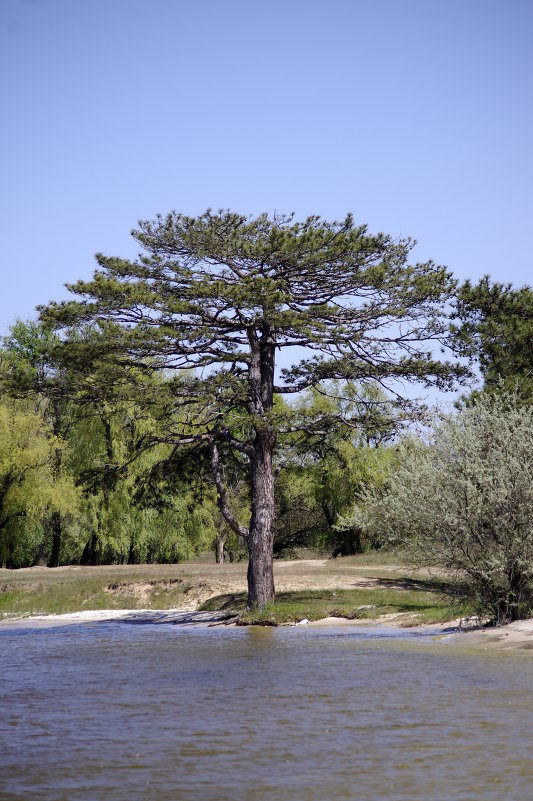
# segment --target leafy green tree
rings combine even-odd
[[[456,347],[461,354],[477,360],[484,382],[484,388],[489,391],[499,390],[503,386],[516,389],[527,404],[533,402],[533,350],[531,346],[533,339],[533,290],[527,286],[516,289],[510,284],[491,283],[489,277],[485,276],[474,286],[467,280],[459,289],[456,301],[456,316],[458,321],[455,327]]]
[[[200,550],[209,547],[214,536],[213,513],[217,508],[206,503],[201,493],[195,493],[195,485],[187,472],[174,473],[174,482],[169,482],[168,469],[177,465],[170,446],[163,443],[148,449],[142,449],[143,438],[157,430],[157,423],[131,403],[117,402],[114,406],[102,404],[98,409],[86,403],[70,433],[77,446],[72,448],[68,466],[84,493],[83,516],[81,527],[84,544],[78,558],[82,564],[93,565],[102,563],[177,562],[195,555]]]
[[[472,603],[480,615],[489,614],[495,621],[504,622],[529,616],[533,610],[533,408],[522,404],[517,394],[503,391],[492,395],[483,393],[467,406],[437,422],[429,444],[412,439],[406,442],[402,462],[389,479],[388,491],[367,496],[367,504],[354,515],[360,524],[393,542],[408,545],[413,557],[423,564],[445,566],[456,580],[456,594]]]
[[[28,402],[3,399],[0,403],[0,563],[8,567],[19,567],[32,562],[38,550],[38,542],[33,538],[41,536],[40,522],[54,513],[60,514],[77,506],[78,498],[73,483],[67,476],[57,476],[53,468],[53,456],[63,444],[51,437],[39,413],[32,409]]]
[[[276,485],[279,511],[276,518],[275,552],[301,546],[316,547],[335,556],[352,554],[363,551],[364,545],[360,528],[347,522],[355,499],[363,490],[383,483],[394,459],[394,449],[385,446],[400,431],[405,420],[405,413],[393,407],[389,398],[378,386],[371,384],[359,386],[353,382],[330,382],[306,391],[294,406],[295,420],[300,420],[303,431],[286,438],[279,459],[282,466]]]
[[[44,517],[18,514],[16,526],[10,528],[11,541],[17,541],[17,564],[30,564],[35,560],[53,567],[66,560],[92,565],[105,562],[182,560],[209,546],[214,535],[213,514],[216,510],[203,503],[193,494],[190,474],[181,476],[171,496],[167,494],[163,503],[164,488],[155,502],[139,490],[153,466],[168,459],[172,447],[163,444],[148,450],[142,448],[143,437],[157,429],[157,421],[151,418],[149,410],[141,410],[130,402],[100,394],[97,403],[88,395],[81,397],[66,366],[59,367],[52,353],[58,337],[40,323],[17,320],[11,327],[9,336],[3,339],[1,385],[8,397],[25,400],[18,405],[41,416],[43,433],[48,437],[49,472],[34,473],[34,481],[43,481],[43,498],[49,496],[45,483],[51,479],[58,486],[78,486],[84,493],[69,491],[69,497],[77,499],[73,506],[57,504],[35,505]],[[69,336],[81,339],[81,333],[69,332]],[[91,332],[85,332],[82,337],[86,341]],[[41,538],[38,548],[33,540]]]
[[[71,422],[71,405],[69,401],[69,377],[65,370],[61,370],[54,362],[52,353],[56,335],[39,322],[18,320],[11,326],[9,335],[3,339],[4,368],[2,374],[2,389],[12,397],[29,399],[42,416],[43,421],[49,432],[50,441],[56,443],[50,453],[52,475],[56,481],[60,481],[64,476],[63,460],[65,449],[64,445]],[[43,555],[48,554],[47,561],[49,567],[57,567],[60,561],[62,533],[62,519],[60,510],[56,508],[50,511],[50,515],[44,526],[44,537],[41,547]]]
[[[274,553],[275,557],[285,557],[296,558],[296,550],[300,548],[315,548],[317,532],[321,532],[325,525],[322,512],[314,496],[311,472],[307,466],[295,464],[285,464],[276,477],[275,482],[275,508]]]
[[[70,432],[71,438],[76,443],[71,452],[68,467],[83,492],[84,501],[82,509],[83,515],[80,533],[84,543],[78,558],[82,565],[96,565],[103,561],[124,561],[130,541],[136,529],[134,512],[131,507],[132,482],[125,470],[121,475],[119,468],[121,462],[127,460],[127,447],[125,442],[128,431],[125,416],[104,402],[98,407],[86,403],[82,406]]]
[[[98,381],[89,381],[91,393],[104,381],[106,394],[128,386],[130,392],[156,405],[168,421],[165,441],[183,445],[207,442],[220,510],[231,529],[246,540],[248,551],[248,606],[263,607],[273,599],[274,476],[273,455],[279,436],[288,430],[287,420],[276,412],[273,396],[298,393],[325,380],[350,380],[385,384],[400,380],[448,388],[463,369],[433,357],[432,349],[447,342],[448,322],[442,309],[455,287],[448,271],[432,263],[407,264],[413,241],[370,234],[349,216],[342,222],[326,222],[315,216],[298,223],[290,216],[277,215],[248,218],[228,211],[208,212],[195,218],[173,213],[141,224],[132,234],[144,251],[135,262],[99,254],[94,280],[69,287],[80,299],[51,305],[42,311],[42,319],[58,328],[92,324],[95,334],[88,342],[65,342],[63,357],[71,370],[87,376],[98,369]],[[232,515],[222,477],[221,446],[239,452],[249,463],[251,513],[248,527]],[[276,379],[276,354],[297,347],[304,348],[304,355]],[[168,378],[156,393],[146,392],[139,376],[159,371]],[[188,380],[170,378],[175,371],[188,373]]]
[[[357,523],[351,522],[347,516],[356,500],[369,490],[379,488],[385,484],[396,460],[396,448],[382,446],[377,448],[362,445],[356,446],[346,441],[340,441],[317,468],[314,490],[327,524],[316,538],[317,544],[323,549],[327,549],[334,557],[360,553],[376,542],[364,537],[364,531]]]

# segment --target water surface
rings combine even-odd
[[[373,799],[396,801],[491,800],[531,801],[533,773],[533,661],[528,653],[469,652],[431,636],[413,637],[370,629],[242,628],[128,624],[121,621],[42,629],[26,628],[0,630],[0,706],[0,801],[20,799],[114,801],[195,801]]]

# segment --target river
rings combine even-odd
[[[325,801],[341,799],[395,801],[494,800],[530,801],[533,793],[533,707],[531,654],[469,651],[442,639],[374,628],[246,628],[136,624],[119,621],[55,627],[12,627],[0,631],[0,800],[113,801]]]

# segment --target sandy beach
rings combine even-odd
[[[427,624],[420,626],[406,626],[404,622],[398,621],[399,616],[391,615],[371,621],[373,626],[386,626],[409,631],[415,631],[419,632],[425,630],[433,632],[436,639],[446,641],[454,645],[478,648],[482,650],[533,650],[533,619],[518,621],[502,626],[478,627],[459,619],[439,624]],[[369,625],[369,621],[357,621],[335,618],[327,618],[307,624],[310,626]]]
[[[339,627],[344,629],[385,627],[403,631],[420,633],[426,631],[436,639],[452,645],[488,651],[533,651],[533,618],[497,627],[475,627],[465,628],[465,621],[457,620],[440,624],[406,625],[407,621],[404,615],[386,615],[374,620],[354,620],[336,617],[328,617],[313,622],[303,621],[283,626],[316,628],[327,627]],[[115,621],[132,624],[160,624],[205,626],[222,625],[235,626],[234,615],[222,612],[199,612],[188,609],[148,610],[115,609],[111,610],[88,610],[62,615],[41,615],[21,617],[13,616],[0,620],[0,629],[29,628],[44,628]]]

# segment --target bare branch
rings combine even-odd
[[[211,468],[214,481],[217,489],[218,496],[217,503],[220,511],[232,531],[246,540],[249,533],[247,528],[239,524],[231,511],[227,502],[227,492],[221,477],[219,456],[218,449],[214,440],[210,437],[209,442],[211,457]]]

